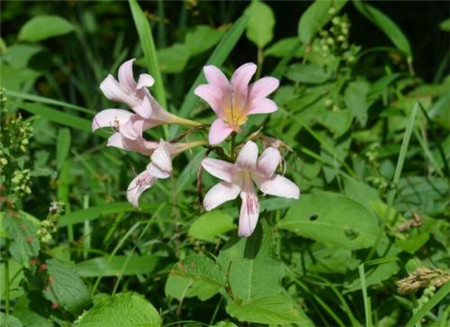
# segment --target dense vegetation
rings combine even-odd
[[[319,326],[450,326],[450,65],[448,3],[357,2],[353,1],[279,2],[193,1],[121,2],[1,2],[2,33],[1,37],[0,232],[1,257],[0,268],[0,326],[246,326],[269,325]],[[118,119],[116,124],[102,123],[101,110],[122,107],[128,120],[157,126],[139,129],[132,143],[124,143],[137,129]],[[121,65],[134,57],[134,82],[119,75],[121,88],[134,87],[119,96],[115,81],[101,85],[109,73],[116,79]],[[239,187],[240,197],[223,192],[208,193],[221,179],[227,188]],[[229,167],[219,160],[235,163],[232,178],[216,166]],[[219,137],[216,120],[230,130],[231,136]],[[134,103],[151,99],[152,114]],[[252,103],[264,104],[258,115],[248,114]],[[229,78],[236,73],[228,87],[212,64]],[[244,90],[246,100],[237,100],[236,90]],[[180,143],[191,145],[175,157]],[[244,166],[259,155],[257,166]],[[231,109],[222,103],[231,97]],[[257,83],[263,96],[255,96]],[[110,140],[122,136],[120,145]],[[253,86],[246,87],[254,72]],[[249,219],[256,227],[242,224]]]

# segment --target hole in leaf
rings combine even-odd
[[[345,235],[348,239],[352,240],[356,239],[359,235],[359,232],[356,231],[352,229],[345,230]]]
[[[314,214],[316,215],[311,215],[309,219],[310,221],[314,221],[317,220],[318,216],[319,215]]]

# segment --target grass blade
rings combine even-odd
[[[366,327],[371,327],[372,325],[372,314],[370,302],[370,298],[368,298],[367,294],[367,290],[365,278],[364,264],[360,264],[358,268],[359,268],[359,272],[361,284],[361,290],[362,288],[364,307],[365,313]]]

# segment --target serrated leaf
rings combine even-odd
[[[85,277],[108,276],[126,275],[147,274],[154,270],[160,258],[156,256],[146,256],[133,256],[129,257],[125,256],[115,256],[111,258],[108,256],[95,258],[80,262],[76,264],[76,271],[80,276]],[[125,270],[123,269],[126,264]]]
[[[251,3],[250,6],[246,9],[245,14],[248,15],[248,20],[247,24],[246,33],[247,38],[251,40],[258,47],[262,48],[270,42],[273,38],[273,33],[275,22],[275,18],[272,9],[266,4],[260,1],[256,0]]]
[[[200,240],[207,241],[213,241],[218,235],[223,234],[231,230],[235,229],[235,225],[232,217],[228,214],[221,211],[216,210],[204,214],[195,220],[189,229],[188,234],[190,236]]]
[[[185,40],[185,44],[188,48],[192,56],[199,54],[210,49],[220,41],[225,32],[220,30],[214,29],[207,25],[197,25],[190,31],[186,35]]]
[[[16,212],[12,215],[1,211],[0,215],[3,217],[3,226],[8,235],[11,240],[9,251],[14,259],[26,267],[29,267],[30,260],[38,255],[40,246],[36,236],[40,225],[39,221],[34,217],[23,212]]]
[[[89,310],[80,317],[74,326],[81,327],[102,327],[106,326],[111,327],[159,327],[161,324],[161,319],[157,311],[153,305],[141,296],[133,293],[120,293],[113,296],[104,298],[102,299]]]
[[[349,83],[345,91],[344,99],[347,106],[352,114],[354,118],[356,118],[361,125],[365,127],[368,117],[368,106],[367,97],[370,87],[368,83],[363,81],[355,81]]]
[[[18,36],[19,40],[24,41],[34,42],[44,40],[49,38],[66,34],[73,31],[75,29],[72,23],[61,17],[57,16],[44,15],[33,18],[26,23],[21,29]]]
[[[59,130],[58,135],[56,149],[56,157],[57,165],[58,169],[61,169],[68,154],[70,149],[71,141],[71,137],[70,130],[67,128],[63,128]]]
[[[75,271],[73,264],[63,263],[55,259],[51,259],[46,261],[49,280],[48,288],[44,292],[44,296],[49,300],[68,311],[75,314],[80,312],[88,306],[91,302],[90,294],[86,286],[79,276]]]
[[[302,42],[306,44],[310,44],[315,35],[331,20],[332,16],[330,10],[334,10],[335,14],[336,13],[341,10],[344,5],[346,4],[347,0],[317,0],[309,6],[305,12],[302,15],[299,21],[298,28],[298,34]]]
[[[198,297],[201,301],[206,300],[213,296],[218,292],[220,288],[224,287],[226,281],[225,276],[213,260],[203,256],[197,255],[191,255],[175,265],[170,274],[166,282],[165,291],[166,295],[174,297],[181,301],[185,297]]]
[[[331,246],[335,246],[350,249],[358,249],[370,247],[374,244],[379,227],[377,220],[373,213],[363,206],[343,195],[334,193],[322,192],[305,195],[294,205],[289,210],[285,217],[278,224],[278,228],[292,231],[304,237],[310,238],[318,242]]]
[[[180,44],[175,44],[169,47],[157,50],[157,54],[159,66],[161,71],[167,73],[178,73],[183,71],[191,55],[189,48],[186,45],[178,43]]]

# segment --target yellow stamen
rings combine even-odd
[[[225,111],[226,123],[232,128],[236,131],[239,130],[239,126],[245,123],[247,119],[247,116],[244,111],[240,108],[233,108],[233,105],[229,108],[225,109]]]

